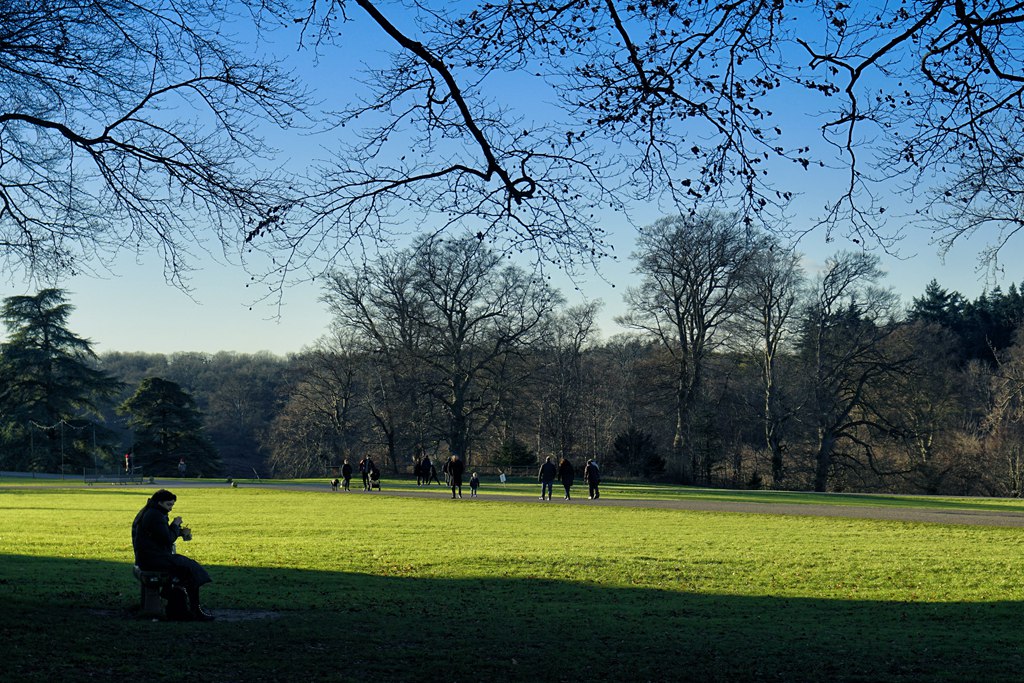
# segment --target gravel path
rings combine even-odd
[[[452,501],[447,488],[433,486],[428,490],[389,490],[385,481],[384,490],[367,493],[355,488],[350,493],[332,492],[328,484],[266,484],[267,487],[283,487],[327,493],[333,495],[350,495],[437,498],[443,503],[470,504],[480,501],[496,501],[543,505],[568,505],[634,507],[732,513],[810,516],[870,519],[893,521],[1004,527],[1024,527],[1024,511],[982,511],[947,509],[922,509],[888,506],[877,506],[814,504],[756,503],[730,501],[713,501],[697,499],[657,500],[619,499],[605,496],[595,501],[584,497],[566,501],[556,496],[554,501],[542,502],[536,498],[495,493],[492,486],[475,500],[469,496],[468,486],[464,487],[464,499]],[[183,481],[166,482],[168,487],[190,485]],[[245,488],[262,484],[244,483]]]
[[[542,502],[534,498],[496,493],[492,486],[476,500],[471,499],[467,485],[464,489],[464,498],[451,504],[472,504],[478,501],[496,501],[543,505],[568,505],[634,507],[685,510],[705,512],[786,515],[871,519],[893,521],[1004,527],[1024,527],[1024,511],[985,511],[946,509],[922,509],[888,506],[764,503],[691,499],[660,500],[617,499],[605,496],[598,500],[581,498],[565,501],[558,497],[550,502]],[[283,488],[339,495],[354,495],[435,498],[444,504],[451,500],[448,489],[441,487],[419,490],[389,490],[385,481],[384,490],[367,493],[355,488],[351,493],[331,492],[329,484],[246,483],[239,486],[251,487]],[[131,486],[147,489],[165,488],[224,487],[225,483],[173,479]],[[82,487],[80,478],[77,482],[69,481],[68,486]]]
[[[549,503],[518,496],[495,494],[480,495],[479,500],[498,500],[512,502],[529,502],[541,505],[569,505],[635,507],[733,513],[789,515],[873,519],[894,521],[1008,527],[1024,527],[1024,512],[1006,511],[929,510],[882,506],[874,507],[864,506],[766,503],[750,503],[729,501],[687,500],[627,500],[604,497],[597,500],[575,499],[567,501],[557,498]],[[416,497],[440,496],[425,493],[401,491],[385,492],[385,495]],[[472,501],[468,496],[459,502]],[[376,492],[368,495],[381,495]]]

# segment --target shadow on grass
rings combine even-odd
[[[412,681],[518,680],[903,681],[1019,680],[1024,661],[1019,602],[931,604],[710,595],[537,580],[407,578],[346,573],[211,566],[216,583],[205,589],[204,600],[221,619],[212,623],[170,623],[134,618],[138,592],[128,564],[0,554],[0,639],[5,649],[3,679],[15,681],[98,680],[126,677],[136,680],[245,681],[337,680]]]

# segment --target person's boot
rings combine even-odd
[[[188,591],[192,617],[196,621],[211,621],[216,618],[201,606],[199,599],[199,592],[198,588],[193,588]]]
[[[201,605],[197,605],[194,610],[193,613],[194,620],[199,621],[210,621],[215,620],[215,616],[208,611],[203,607]]]

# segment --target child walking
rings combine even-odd
[[[479,485],[479,480],[477,472],[473,472],[470,479],[471,497],[477,497],[477,492]]]

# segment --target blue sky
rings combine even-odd
[[[326,332],[330,317],[318,299],[321,292],[318,284],[295,285],[286,292],[281,309],[268,303],[251,306],[252,292],[246,286],[250,278],[240,267],[212,263],[194,275],[192,298],[164,282],[161,265],[155,256],[150,263],[136,264],[132,258],[122,259],[117,275],[103,279],[79,277],[63,283],[76,310],[71,319],[72,330],[94,342],[96,351],[138,351],[168,353],[179,351],[233,351],[247,353],[266,351],[281,355],[300,351]],[[887,284],[897,290],[907,302],[923,293],[926,284],[934,277],[947,288],[975,298],[986,286],[975,271],[975,253],[968,249],[960,250],[943,264],[925,240],[914,241],[921,250],[917,256],[901,261],[886,256]],[[613,322],[613,316],[623,313],[622,293],[634,281],[627,256],[633,247],[634,230],[626,225],[610,225],[620,262],[608,262],[602,271],[603,277],[591,276],[579,284],[582,292],[575,292],[571,283],[565,282],[559,286],[569,302],[591,299],[604,300],[601,330],[606,337],[621,331]],[[822,235],[812,234],[799,245],[806,255],[805,266],[811,273],[842,245],[842,241],[825,245]],[[1008,272],[1002,286],[1024,280],[1024,271]],[[23,287],[4,286],[2,295],[33,293]],[[909,238],[902,246],[909,255],[912,242]]]
[[[128,253],[120,259],[112,275],[101,277],[75,277],[57,284],[70,292],[70,301],[76,308],[70,323],[76,333],[93,341],[96,352],[119,351],[170,352],[183,351],[254,353],[262,350],[281,355],[300,351],[325,333],[330,319],[319,300],[320,285],[309,283],[290,286],[278,307],[276,300],[253,304],[258,295],[250,286],[250,276],[238,265],[217,257],[202,258],[191,280],[192,291],[187,294],[165,283],[159,255],[147,253],[138,260]],[[987,286],[1024,281],[1024,269],[1017,265],[996,282],[986,281],[976,270],[980,242],[963,245],[941,260],[925,234],[909,234],[900,245],[903,260],[885,256],[882,262],[889,274],[886,283],[900,293],[905,302],[921,294],[931,278],[973,299]],[[293,64],[327,106],[340,102],[361,87],[355,80],[355,68],[362,61],[382,56],[374,46],[387,44],[382,32],[364,20],[343,26],[347,49],[325,49],[316,61],[311,53],[294,50],[297,28],[278,38],[280,60]],[[601,328],[606,337],[621,331],[612,319],[623,312],[622,295],[633,279],[628,257],[634,246],[635,228],[622,216],[607,216],[604,221],[619,261],[606,263],[600,276],[591,275],[578,282],[581,291],[575,291],[572,282],[553,280],[570,303],[586,298],[604,300]],[[826,180],[809,176],[803,195],[796,200],[792,211],[795,222],[809,225],[829,194]],[[805,267],[812,274],[828,256],[841,249],[857,247],[842,238],[826,244],[823,231],[808,234],[797,247],[806,255]],[[322,155],[319,138],[301,137],[275,139],[277,145],[288,152],[281,160],[300,165],[309,154]],[[19,280],[8,282],[0,279],[0,296],[34,293],[35,288]],[[634,206],[635,218],[643,224],[654,220],[662,214],[651,206]],[[524,106],[521,95],[517,97],[525,117],[543,116],[543,101]],[[216,245],[207,245],[213,253],[220,253]]]

